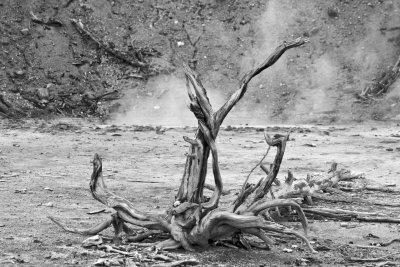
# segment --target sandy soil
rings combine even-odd
[[[163,209],[170,205],[177,190],[185,160],[186,144],[182,139],[183,135],[193,136],[194,128],[169,128],[162,134],[157,134],[153,128],[142,128],[134,126],[99,125],[96,121],[70,120],[56,121],[1,122],[2,147],[0,153],[1,170],[0,175],[0,189],[3,200],[0,205],[0,244],[2,261],[13,256],[23,266],[61,266],[70,265],[89,266],[100,257],[99,253],[81,248],[83,236],[65,233],[46,217],[53,216],[74,227],[87,227],[103,220],[110,214],[87,215],[87,212],[103,208],[101,204],[92,199],[88,187],[91,168],[90,160],[95,152],[103,156],[104,173],[109,188],[136,203],[140,209]],[[342,167],[365,172],[368,183],[377,184],[396,183],[399,188],[400,164],[397,164],[400,151],[399,124],[375,125],[327,126],[297,126],[287,147],[284,161],[279,177],[283,178],[287,170],[291,169],[297,177],[304,177],[307,173],[325,172],[334,160]],[[372,242],[382,242],[400,236],[400,225],[350,222],[346,226],[332,220],[310,220],[310,238],[321,251],[316,255],[310,254],[298,240],[280,240],[270,251],[258,249],[249,250],[215,247],[200,253],[175,252],[198,258],[203,266],[290,266],[302,264],[302,259],[309,260],[303,264],[322,266],[342,266],[355,264],[347,262],[346,257],[378,257],[398,251],[400,243],[395,243],[388,247],[372,249],[358,248],[357,245],[367,245]],[[261,128],[241,128],[234,131],[222,130],[218,142],[221,169],[226,189],[233,189],[233,193],[223,199],[222,203],[226,203],[232,199],[249,171],[263,155],[266,149]],[[339,207],[367,211],[385,211],[398,219],[398,210],[379,207],[335,205]],[[375,193],[362,195],[369,199],[376,198],[381,200],[398,201],[396,195]],[[288,126],[268,128],[269,133],[285,132]],[[385,259],[400,264],[398,256],[393,255]],[[299,245],[292,253],[286,253],[281,250]],[[263,175],[257,171],[251,176],[254,181]],[[369,239],[368,234],[377,235],[380,239]],[[289,223],[298,228],[298,223]],[[304,146],[311,143],[316,147]]]

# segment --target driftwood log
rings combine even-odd
[[[106,187],[102,174],[102,161],[99,155],[95,155],[93,161],[93,171],[90,184],[90,189],[94,198],[115,211],[111,218],[102,224],[88,230],[71,229],[61,224],[53,218],[51,219],[67,231],[93,235],[113,224],[116,241],[120,238],[123,231],[129,232],[129,224],[146,228],[150,230],[159,230],[169,233],[170,238],[157,244],[158,249],[172,249],[180,247],[190,251],[194,250],[194,246],[206,246],[211,242],[230,236],[245,233],[256,236],[269,245],[274,242],[267,234],[272,232],[294,236],[300,238],[312,252],[315,252],[306,237],[308,225],[304,212],[296,201],[285,199],[265,199],[266,195],[270,190],[280,168],[289,134],[285,135],[266,136],[266,140],[269,146],[276,147],[276,155],[267,177],[259,181],[258,185],[251,185],[245,182],[241,191],[237,198],[230,207],[219,207],[220,198],[223,193],[223,179],[219,168],[217,147],[215,142],[221,125],[227,115],[244,95],[252,78],[271,66],[289,49],[301,46],[309,40],[303,38],[299,38],[293,41],[283,43],[262,63],[245,74],[240,83],[240,88],[234,93],[230,97],[222,107],[215,112],[208,98],[207,93],[198,76],[189,66],[184,65],[187,89],[190,102],[189,108],[198,120],[198,127],[194,138],[184,137],[185,141],[189,143],[189,150],[180,186],[174,202],[170,209],[163,213],[153,213],[140,211],[135,204],[114,194]],[[301,221],[305,235],[280,224],[267,220],[259,215],[270,208],[287,206],[296,210]],[[206,179],[208,158],[212,154],[212,168],[215,184],[212,196],[208,199],[203,194]]]
[[[358,95],[359,98],[363,100],[367,100],[372,98],[381,96],[388,92],[389,88],[397,79],[400,75],[400,55],[399,57],[394,65],[388,70],[382,74],[380,78],[379,77],[376,81],[364,88],[362,92]]]

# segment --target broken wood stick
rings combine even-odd
[[[387,193],[400,193],[400,190],[398,190],[391,188],[386,187],[372,186],[367,186],[363,189],[371,191],[375,191]]]
[[[142,68],[147,68],[148,64],[139,60],[133,60],[129,59],[130,56],[120,53],[122,52],[117,51],[109,46],[105,44],[100,40],[95,37],[90,31],[86,29],[82,22],[74,19],[69,20],[71,21],[72,25],[76,28],[79,33],[85,35],[89,38],[101,48],[108,53],[113,56],[117,58],[123,62],[132,66]]]
[[[394,239],[393,239],[387,242],[384,242],[378,243],[380,246],[385,247],[390,245],[395,242],[400,242],[400,238],[396,238]]]
[[[153,265],[153,267],[174,267],[181,266],[194,265],[198,265],[200,262],[196,259],[187,259],[183,260],[180,260],[168,263],[165,263]]]
[[[63,27],[64,25],[61,21],[52,17],[47,19],[47,20],[42,19],[36,16],[33,12],[34,11],[30,11],[31,18],[32,22],[39,24],[56,27]]]
[[[362,222],[369,222],[390,223],[400,223],[400,219],[388,217],[387,215],[374,213],[359,212],[353,211],[341,210],[318,208],[303,208],[303,211],[307,214],[313,214],[325,217],[332,218],[344,221],[356,220]]]
[[[381,27],[380,30],[381,31],[389,31],[400,30],[400,26],[396,26],[392,27],[388,27],[390,28],[385,27]]]
[[[310,193],[306,194],[311,196],[311,197],[326,201],[334,202],[355,203],[380,206],[396,207],[400,207],[400,203],[381,202],[379,201],[367,200],[358,198],[350,197],[346,197],[328,196],[323,194],[317,193]]]
[[[85,235],[94,235],[102,231],[110,226],[113,222],[113,217],[110,217],[108,220],[93,227],[88,229],[82,229],[72,228],[65,226],[52,217],[49,216],[48,218],[64,230],[71,233],[75,233]]]
[[[96,214],[102,213],[106,211],[106,209],[101,209],[99,210],[87,212],[87,214],[91,215]]]
[[[388,257],[393,256],[393,255],[398,253],[397,251],[396,253],[392,253],[387,255],[381,256],[383,257],[373,258],[361,258],[351,257],[347,259],[348,261],[357,262],[376,262],[381,261],[387,258]]]

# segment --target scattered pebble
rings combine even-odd
[[[302,146],[314,147],[317,147],[317,145],[313,143],[307,143]]]
[[[64,259],[68,257],[68,254],[54,252],[50,252],[50,254],[45,257],[45,258],[53,260]]]
[[[42,204],[42,206],[50,207],[54,207],[54,203],[53,202],[50,202]]]

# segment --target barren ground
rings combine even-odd
[[[121,126],[101,125],[96,121],[64,119],[55,121],[32,120],[23,122],[1,122],[2,147],[0,153],[0,187],[2,199],[0,206],[1,260],[15,256],[22,266],[90,266],[103,253],[82,248],[81,243],[86,237],[64,232],[50,221],[46,216],[53,216],[74,227],[87,227],[103,220],[108,214],[87,215],[87,212],[104,208],[90,196],[88,185],[92,167],[90,161],[94,153],[99,153],[103,158],[104,172],[108,186],[115,192],[136,203],[140,209],[164,209],[170,205],[178,188],[185,160],[186,144],[182,139],[183,135],[193,136],[194,128],[169,128],[162,134],[157,134],[153,128],[142,128],[135,126]],[[400,165],[398,161],[400,150],[400,125],[392,123],[380,124],[376,122],[371,124],[338,126],[301,126],[296,128],[288,145],[279,178],[283,178],[290,168],[296,177],[304,177],[307,173],[327,171],[331,162],[336,161],[342,167],[365,173],[368,183],[383,185],[389,183],[399,185]],[[358,265],[347,261],[347,257],[377,257],[389,255],[385,260],[400,264],[398,253],[400,244],[396,243],[384,248],[360,248],[356,246],[389,240],[400,236],[400,225],[350,222],[345,225],[333,220],[310,220],[310,239],[315,242],[314,246],[321,251],[314,256],[296,239],[277,239],[277,244],[270,250],[254,249],[250,250],[216,247],[197,253],[190,253],[180,250],[173,252],[190,256],[200,260],[202,266],[292,266],[301,264],[301,259],[307,259],[310,266]],[[220,163],[225,189],[233,189],[231,194],[223,199],[222,203],[227,203],[238,190],[249,171],[265,153],[266,148],[261,128],[240,128],[233,131],[222,130],[219,137]],[[398,208],[392,210],[380,207],[354,206],[317,202],[322,206],[332,206],[361,211],[379,211],[383,209],[394,217],[399,219]],[[398,195],[378,193],[362,194],[364,198],[398,202]],[[268,127],[270,133],[283,133],[287,131],[287,126]],[[283,252],[283,248],[292,248],[292,244],[299,246],[290,253]],[[250,178],[254,181],[263,174],[257,170]],[[380,239],[370,239],[369,234],[377,235]],[[299,223],[290,222],[295,228]],[[304,146],[311,143],[316,147]]]

